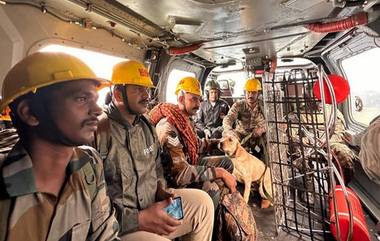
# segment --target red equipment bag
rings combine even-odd
[[[353,221],[353,226],[352,241],[370,241],[370,235],[366,223],[364,215],[359,198],[357,196],[351,189],[346,187],[348,194],[348,199],[351,204],[352,209]],[[335,195],[337,204],[338,222],[339,224],[341,241],[346,241],[349,231],[349,211],[342,187],[340,185],[336,185],[335,191]],[[335,208],[334,203],[332,198],[330,198],[330,227],[333,237],[338,240],[336,227]]]

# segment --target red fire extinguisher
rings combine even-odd
[[[337,223],[339,226],[340,240],[344,241],[348,240],[349,236],[351,241],[370,241],[370,235],[366,223],[365,218],[361,204],[359,199],[355,192],[351,189],[347,187],[343,187],[340,185],[336,185],[335,188],[334,193],[336,201],[335,203],[333,199],[334,198],[330,198],[330,226],[331,232],[334,238],[338,240]],[[335,154],[332,153],[334,163],[335,163],[339,170],[339,172],[336,168],[336,176],[340,173],[341,178],[337,177],[343,184],[344,182],[344,177],[342,168]],[[332,193],[330,193],[330,197],[333,197]],[[346,190],[347,195],[344,194]],[[336,202],[336,211],[335,208],[335,204]]]
[[[330,228],[333,236],[337,239],[336,221],[339,223],[340,235],[342,241],[346,241],[349,233],[349,227],[350,223],[349,216],[349,210],[345,196],[342,188],[340,185],[336,185],[335,192],[337,207],[338,218],[335,218],[335,207],[332,198],[330,200]],[[348,195],[348,200],[352,209],[353,222],[352,237],[351,241],[370,241],[370,235],[366,223],[364,215],[359,198],[357,196],[351,189],[346,187]]]

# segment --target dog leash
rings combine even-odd
[[[243,138],[241,142],[239,143],[243,146],[252,136],[252,133],[249,134]]]
[[[266,195],[267,200],[269,200],[273,205],[273,198],[267,191],[265,187],[265,183],[263,183],[263,190],[265,197]],[[264,171],[261,176],[258,180],[257,182],[260,187],[261,183],[262,182],[268,167],[266,164],[265,167]]]

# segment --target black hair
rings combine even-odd
[[[32,127],[25,123],[20,117],[17,112],[17,108],[21,101],[26,100],[31,112],[34,116],[39,119],[43,118],[47,118],[48,111],[51,107],[52,102],[54,97],[53,95],[53,91],[61,87],[62,83],[58,83],[50,86],[40,88],[34,93],[30,92],[19,97],[9,104],[11,111],[11,117],[13,126],[17,129],[17,132],[20,138],[20,141],[24,143],[29,143]]]

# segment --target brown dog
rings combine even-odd
[[[231,134],[227,134],[220,140],[219,147],[226,155],[230,157],[234,165],[233,175],[235,176],[237,180],[245,185],[244,192],[244,200],[248,203],[251,187],[251,183],[257,181],[259,182],[259,192],[263,200],[261,204],[261,208],[266,208],[270,206],[271,202],[270,200],[267,200],[272,198],[272,191],[271,176],[270,169],[266,167],[264,163],[254,156],[248,153],[240,144],[237,138]]]

